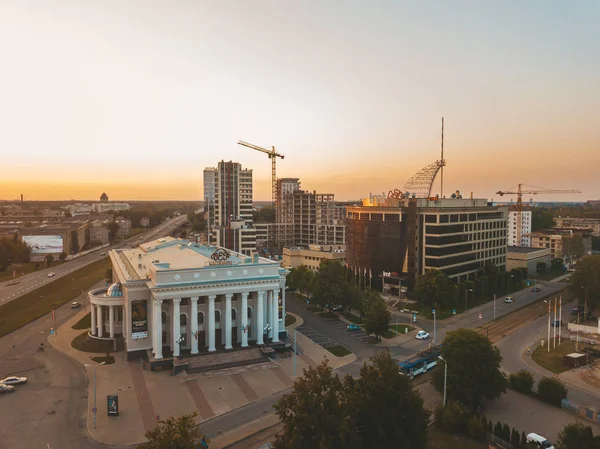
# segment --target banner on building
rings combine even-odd
[[[132,340],[147,338],[148,336],[148,320],[147,305],[147,301],[143,300],[141,301],[132,301],[131,305],[132,309]]]

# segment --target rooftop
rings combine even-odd
[[[512,253],[518,253],[525,254],[540,251],[546,250],[546,248],[527,247],[509,246],[507,248],[507,252]]]

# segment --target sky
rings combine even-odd
[[[277,161],[278,177],[299,177],[305,190],[336,194],[336,200],[351,200],[402,188],[411,175],[440,157],[441,116],[445,116],[444,145],[445,153],[444,194],[458,189],[465,195],[501,200],[495,193],[520,183],[556,189],[580,189],[582,194],[537,196],[538,201],[599,199],[600,153],[600,2],[589,0],[573,2],[542,0],[489,2],[457,0],[450,1],[267,0],[241,1],[7,0],[0,2],[0,199],[16,199],[22,192],[28,200],[97,199],[103,191],[113,200],[202,200],[202,170],[232,159],[253,170],[255,200],[270,200],[271,165],[266,155],[235,144],[239,140],[275,149],[286,157]]]

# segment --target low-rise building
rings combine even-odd
[[[314,271],[318,270],[322,260],[335,260],[345,265],[346,259],[346,245],[309,245],[309,248],[293,247],[283,249],[283,253],[282,266],[294,268],[303,265]]]
[[[140,220],[140,226],[143,228],[148,228],[150,225],[150,221],[149,217],[142,217]]]
[[[592,218],[577,218],[563,217],[555,218],[555,228],[567,228],[590,232],[592,236],[596,237],[600,237],[600,219]]]
[[[114,220],[118,223],[119,227],[117,234],[118,237],[123,238],[128,237],[131,233],[132,224],[130,219],[127,219],[123,217],[118,217]]]
[[[538,268],[538,263],[544,263],[547,269],[550,269],[552,257],[550,248],[538,248],[518,246],[510,246],[507,248],[506,265],[506,270],[509,271],[513,269],[517,269],[522,267],[527,268],[528,273],[536,273]]]
[[[565,228],[552,228],[554,229],[541,230],[528,235],[531,243],[531,247],[538,248],[550,248],[552,259],[562,258],[567,259],[567,263],[577,259],[583,256],[591,254],[592,242],[592,237],[590,231],[583,231],[579,229]]]

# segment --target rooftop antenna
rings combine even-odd
[[[442,117],[441,139],[441,189],[440,198],[444,198],[443,193],[444,170],[445,161],[444,160],[444,117]]]

